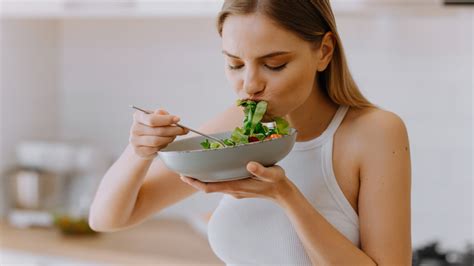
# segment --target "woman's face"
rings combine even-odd
[[[264,121],[270,121],[270,117],[282,117],[290,113],[304,103],[313,90],[318,61],[318,51],[310,43],[303,40],[293,33],[279,26],[265,16],[256,14],[242,16],[232,15],[226,18],[222,31],[222,43],[226,64],[225,69],[226,75],[240,99],[264,100],[268,102],[267,114]]]

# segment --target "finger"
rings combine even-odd
[[[257,162],[249,162],[247,165],[247,170],[256,177],[257,177],[257,180],[260,180],[268,182],[272,182],[276,179],[279,169],[282,169],[278,166],[274,167],[265,167],[259,163]]]
[[[250,198],[267,198],[264,195],[256,193],[240,192],[234,192],[230,193],[226,193],[237,199]]]
[[[263,196],[257,192],[259,191],[254,191],[249,189],[245,190],[240,190],[238,185],[238,183],[243,184],[247,184],[249,188],[252,188],[256,185],[251,185],[252,182],[261,182],[254,180],[250,179],[246,179],[231,181],[211,183],[202,182],[191,177],[181,176],[180,177],[182,181],[192,186],[196,189],[208,193],[220,192],[228,194],[237,199],[248,198],[262,197]]]
[[[194,187],[199,190],[205,191],[207,186],[207,183],[203,182],[200,181],[191,177],[180,175],[181,180],[186,183]]]
[[[242,179],[229,181],[227,181],[221,182],[222,186],[221,191],[225,193],[258,193],[261,189],[261,180],[257,180],[253,179],[250,177]]]
[[[166,126],[179,122],[179,117],[173,115],[165,114],[160,114],[156,112],[151,114],[147,114],[138,111],[134,113],[134,118],[137,122],[151,127]]]
[[[230,194],[233,198],[238,199],[249,198],[257,196],[254,194],[242,193],[236,192],[234,193],[227,193]]]
[[[191,185],[194,187],[207,193],[220,192],[229,194],[236,193],[245,193],[251,195],[259,192],[259,185],[260,180],[256,180],[249,178],[242,179],[238,180],[227,181],[221,182],[211,182],[209,183],[200,181],[191,177],[181,176],[182,181]]]
[[[169,111],[168,113],[166,110],[159,108],[161,109],[156,109],[153,113],[157,114],[168,115],[169,115]]]
[[[185,182],[194,187],[206,193],[220,192],[224,192],[226,188],[228,188],[227,184],[224,184],[227,182],[209,182],[209,183],[198,180],[191,177],[183,176],[181,176],[181,179]]]
[[[141,136],[137,137],[132,137],[132,142],[137,146],[156,147],[160,147],[164,145],[166,145],[172,142],[175,138],[176,137],[170,137],[150,136]]]
[[[146,126],[142,124],[136,124],[132,132],[134,135],[141,136],[153,136],[168,137],[172,137],[178,135],[184,135],[188,133],[188,131],[187,130],[177,126],[152,127]]]

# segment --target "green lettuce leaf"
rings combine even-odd
[[[279,117],[275,117],[274,119],[276,124],[275,130],[276,128],[276,133],[283,135],[288,135],[289,133],[289,128],[290,130],[289,123],[284,119]]]
[[[236,127],[232,133],[231,136],[231,140],[237,144],[249,143],[248,142],[248,136],[244,134],[244,131],[240,128]]]
[[[278,117],[274,117],[275,124],[274,128],[269,128],[263,124],[261,122],[266,111],[268,104],[264,101],[256,102],[249,100],[237,100],[236,102],[237,106],[242,106],[244,109],[244,116],[242,128],[236,127],[229,138],[222,141],[228,146],[236,146],[236,145],[249,143],[249,137],[255,137],[261,141],[272,134],[289,135],[289,124],[285,119]],[[201,146],[205,149],[214,149],[223,147],[220,143],[207,140],[201,142]]]
[[[210,143],[208,139],[207,139],[199,144],[205,149],[210,149]]]
[[[250,134],[251,136],[254,132],[255,128],[256,127],[258,123],[259,125],[266,111],[267,107],[267,102],[263,101],[259,101],[255,108],[255,111],[251,120],[251,127]]]

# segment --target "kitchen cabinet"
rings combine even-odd
[[[3,17],[18,18],[136,18],[171,17],[215,17],[221,8],[224,0],[134,0],[112,1],[68,0],[30,1],[24,0],[4,0],[0,12]],[[332,0],[331,3],[335,13],[368,14],[376,15],[381,12],[386,13],[414,12],[429,9],[433,12],[441,12],[443,8],[441,0],[419,0],[415,1],[409,0]]]
[[[42,1],[6,0],[3,4],[1,15],[9,17],[34,18],[56,18],[101,17],[163,17],[174,16],[172,17],[193,16],[213,16],[217,14],[222,5],[223,0],[184,0],[166,1],[160,0],[156,1],[144,0],[101,1],[79,0],[64,0]]]

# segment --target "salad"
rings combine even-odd
[[[274,117],[274,127],[270,128],[263,124],[261,122],[267,108],[267,101],[261,101],[257,102],[249,100],[237,100],[237,106],[243,106],[245,115],[242,128],[236,127],[229,138],[222,140],[228,146],[236,146],[236,145],[278,138],[289,134],[289,124],[285,119],[278,117]],[[224,146],[217,142],[207,139],[199,144],[205,149],[214,149],[221,148]]]

